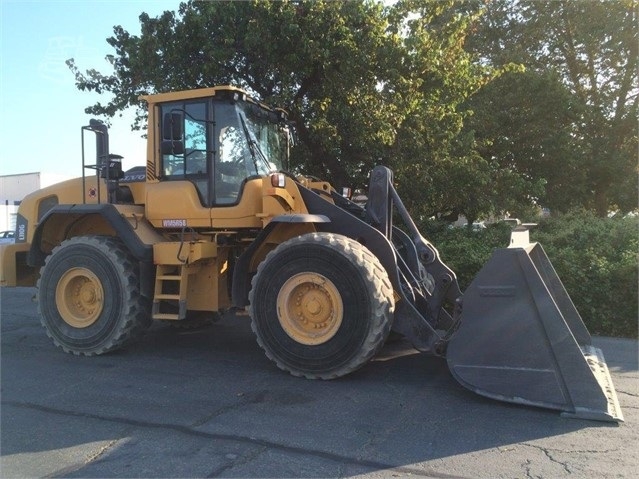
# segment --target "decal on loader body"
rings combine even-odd
[[[168,228],[177,228],[186,227],[188,222],[184,219],[164,219],[162,222],[163,227]]]

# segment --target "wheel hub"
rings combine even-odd
[[[324,343],[331,339],[338,331],[343,319],[343,303],[338,289],[330,280],[318,273],[299,273],[286,281],[278,294],[277,302],[278,318],[283,329],[293,340],[306,345],[316,345]]]
[[[71,268],[63,274],[58,283],[56,289],[56,304],[59,312],[63,320],[72,327],[79,328],[85,328],[93,324],[98,318],[102,312],[104,296],[102,285],[98,277],[91,271],[85,268]]]

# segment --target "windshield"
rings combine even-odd
[[[286,139],[281,130],[275,114],[251,104],[219,104],[216,109],[215,121],[217,128],[220,153],[218,165],[221,173],[225,173],[234,171],[246,177],[257,175],[264,175],[281,169],[286,153]]]
[[[270,171],[275,171],[283,169],[283,165],[286,163],[287,139],[275,113],[263,109],[251,104],[244,104],[240,106],[241,112],[241,117],[246,124],[249,135],[257,149],[257,153],[262,155],[269,165]]]

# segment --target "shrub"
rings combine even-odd
[[[538,226],[531,231],[531,241],[538,242],[542,245],[591,334],[637,338],[638,329],[637,316],[639,302],[638,298],[639,218],[599,218],[587,212],[577,211],[540,221]],[[462,290],[466,288],[484,264],[489,260],[494,249],[507,246],[509,242],[510,228],[502,224],[492,225],[483,230],[473,231],[466,228],[444,228],[434,223],[422,224],[424,234],[436,245],[442,258],[457,274]]]
[[[531,236],[542,244],[581,316],[592,334],[637,338],[638,286],[639,219],[635,217],[601,219],[587,212],[573,212],[540,222],[539,227]]]
[[[482,230],[472,230],[466,227],[458,228],[441,228],[433,229],[431,225],[424,228],[429,239],[439,251],[442,259],[456,274],[462,290],[466,288],[481,268],[490,258],[494,249],[508,246],[511,228],[503,224],[494,224]]]

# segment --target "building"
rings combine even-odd
[[[70,176],[53,173],[45,173],[36,172],[29,173],[6,175],[0,175],[0,231],[10,230],[14,230],[16,225],[16,217],[19,204],[26,195],[45,187],[72,178]]]

